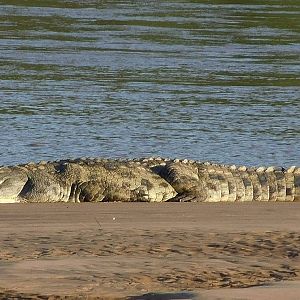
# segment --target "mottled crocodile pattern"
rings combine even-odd
[[[213,202],[254,201],[300,201],[300,168],[295,166],[285,169],[281,167],[262,167],[230,166],[198,161],[174,159],[156,158],[151,157],[130,160],[118,159],[81,158],[49,162],[44,161],[15,166],[0,167],[0,202],[86,202],[109,201],[145,201],[149,202],[180,201]]]

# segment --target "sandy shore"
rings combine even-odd
[[[113,299],[117,298],[144,299],[299,299],[300,287],[300,203],[250,203],[238,204],[218,203],[214,204],[180,203],[102,203],[98,204],[13,204],[0,206],[0,299],[8,299],[14,297],[44,299],[74,299]]]

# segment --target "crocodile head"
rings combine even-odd
[[[13,167],[4,167],[0,168],[0,203],[13,203],[20,202],[19,197],[20,192],[21,192],[25,185],[28,179],[27,175],[25,171],[19,168]]]

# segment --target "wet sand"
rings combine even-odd
[[[14,297],[42,299],[74,299],[117,299],[255,299],[299,299],[300,287],[300,203],[151,203],[89,203],[83,204],[4,204],[0,205],[0,300]]]

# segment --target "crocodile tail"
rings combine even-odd
[[[180,163],[170,162],[164,168],[161,174],[174,188],[179,193],[174,201],[178,200],[182,201],[229,202],[239,201],[243,202],[250,201],[300,201],[300,168],[292,167],[287,170],[282,168],[270,167],[266,168],[262,167],[256,168],[251,168],[231,166],[227,166],[205,163],[184,164]]]

